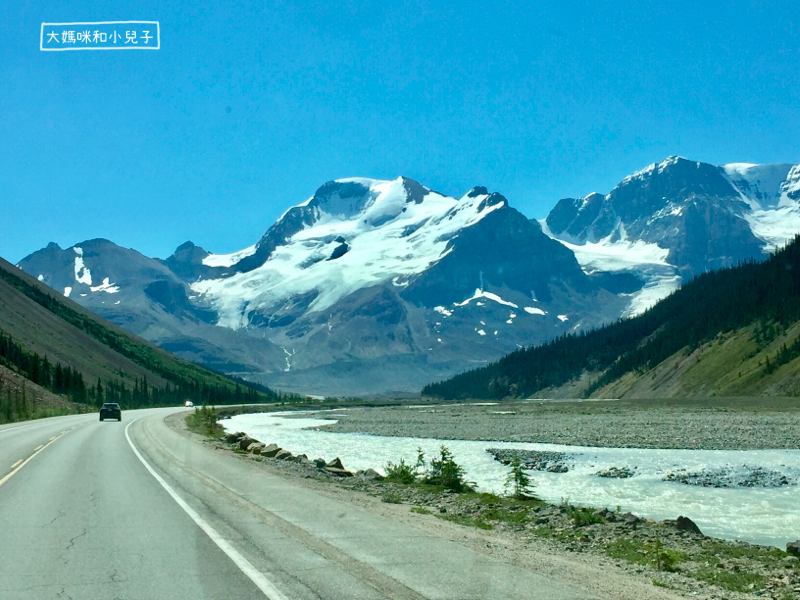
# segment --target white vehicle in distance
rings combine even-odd
[[[192,401],[190,400],[186,400],[185,405],[185,407],[193,407],[194,405]]]

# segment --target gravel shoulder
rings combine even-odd
[[[800,449],[800,398],[777,398],[729,399],[705,398],[698,399],[574,401],[532,400],[496,403],[420,404],[371,408],[357,407],[335,411],[337,422],[324,428],[332,432],[356,432],[387,436],[427,437],[445,439],[533,442],[581,446],[727,450]],[[330,413],[321,411],[310,416],[329,418]]]

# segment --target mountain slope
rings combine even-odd
[[[448,398],[501,398],[507,396],[556,395],[560,393],[626,396],[669,396],[674,394],[767,393],[800,391],[800,324],[800,280],[796,277],[800,264],[800,238],[762,263],[750,262],[740,266],[702,274],[640,316],[615,323],[593,332],[562,338],[538,347],[518,351],[489,366],[462,374],[448,381],[426,386],[423,393]],[[714,365],[708,372],[698,364]]]
[[[65,394],[80,402],[92,403],[111,393],[130,406],[136,404],[175,402],[187,396],[200,400],[214,397],[217,401],[267,397],[252,390],[245,390],[232,380],[173,355],[102,319],[6,262],[0,259],[0,363],[15,370],[17,374],[49,390]]]

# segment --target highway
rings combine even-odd
[[[268,598],[272,600],[343,599],[446,599],[523,598],[555,600],[585,600],[593,596],[422,531],[316,493],[250,464],[203,446],[168,427],[163,419],[182,408],[124,411],[122,422],[99,422],[96,414],[71,416],[0,426],[0,599],[135,599]]]

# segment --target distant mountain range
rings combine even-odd
[[[104,240],[90,240],[65,250],[52,243],[18,263],[25,271],[91,310],[188,359],[288,390],[315,393],[358,394],[391,390],[415,390],[427,383],[494,360],[517,348],[542,343],[568,332],[585,331],[627,315],[638,314],[694,275],[751,258],[761,259],[800,230],[800,168],[790,165],[728,165],[719,167],[673,157],[627,177],[609,194],[561,200],[542,223],[524,217],[501,195],[477,186],[459,199],[441,194],[405,177],[387,181],[358,178],[336,180],[321,186],[311,198],[287,210],[254,245],[229,255],[214,255],[187,241],[166,260],[152,259]]]

